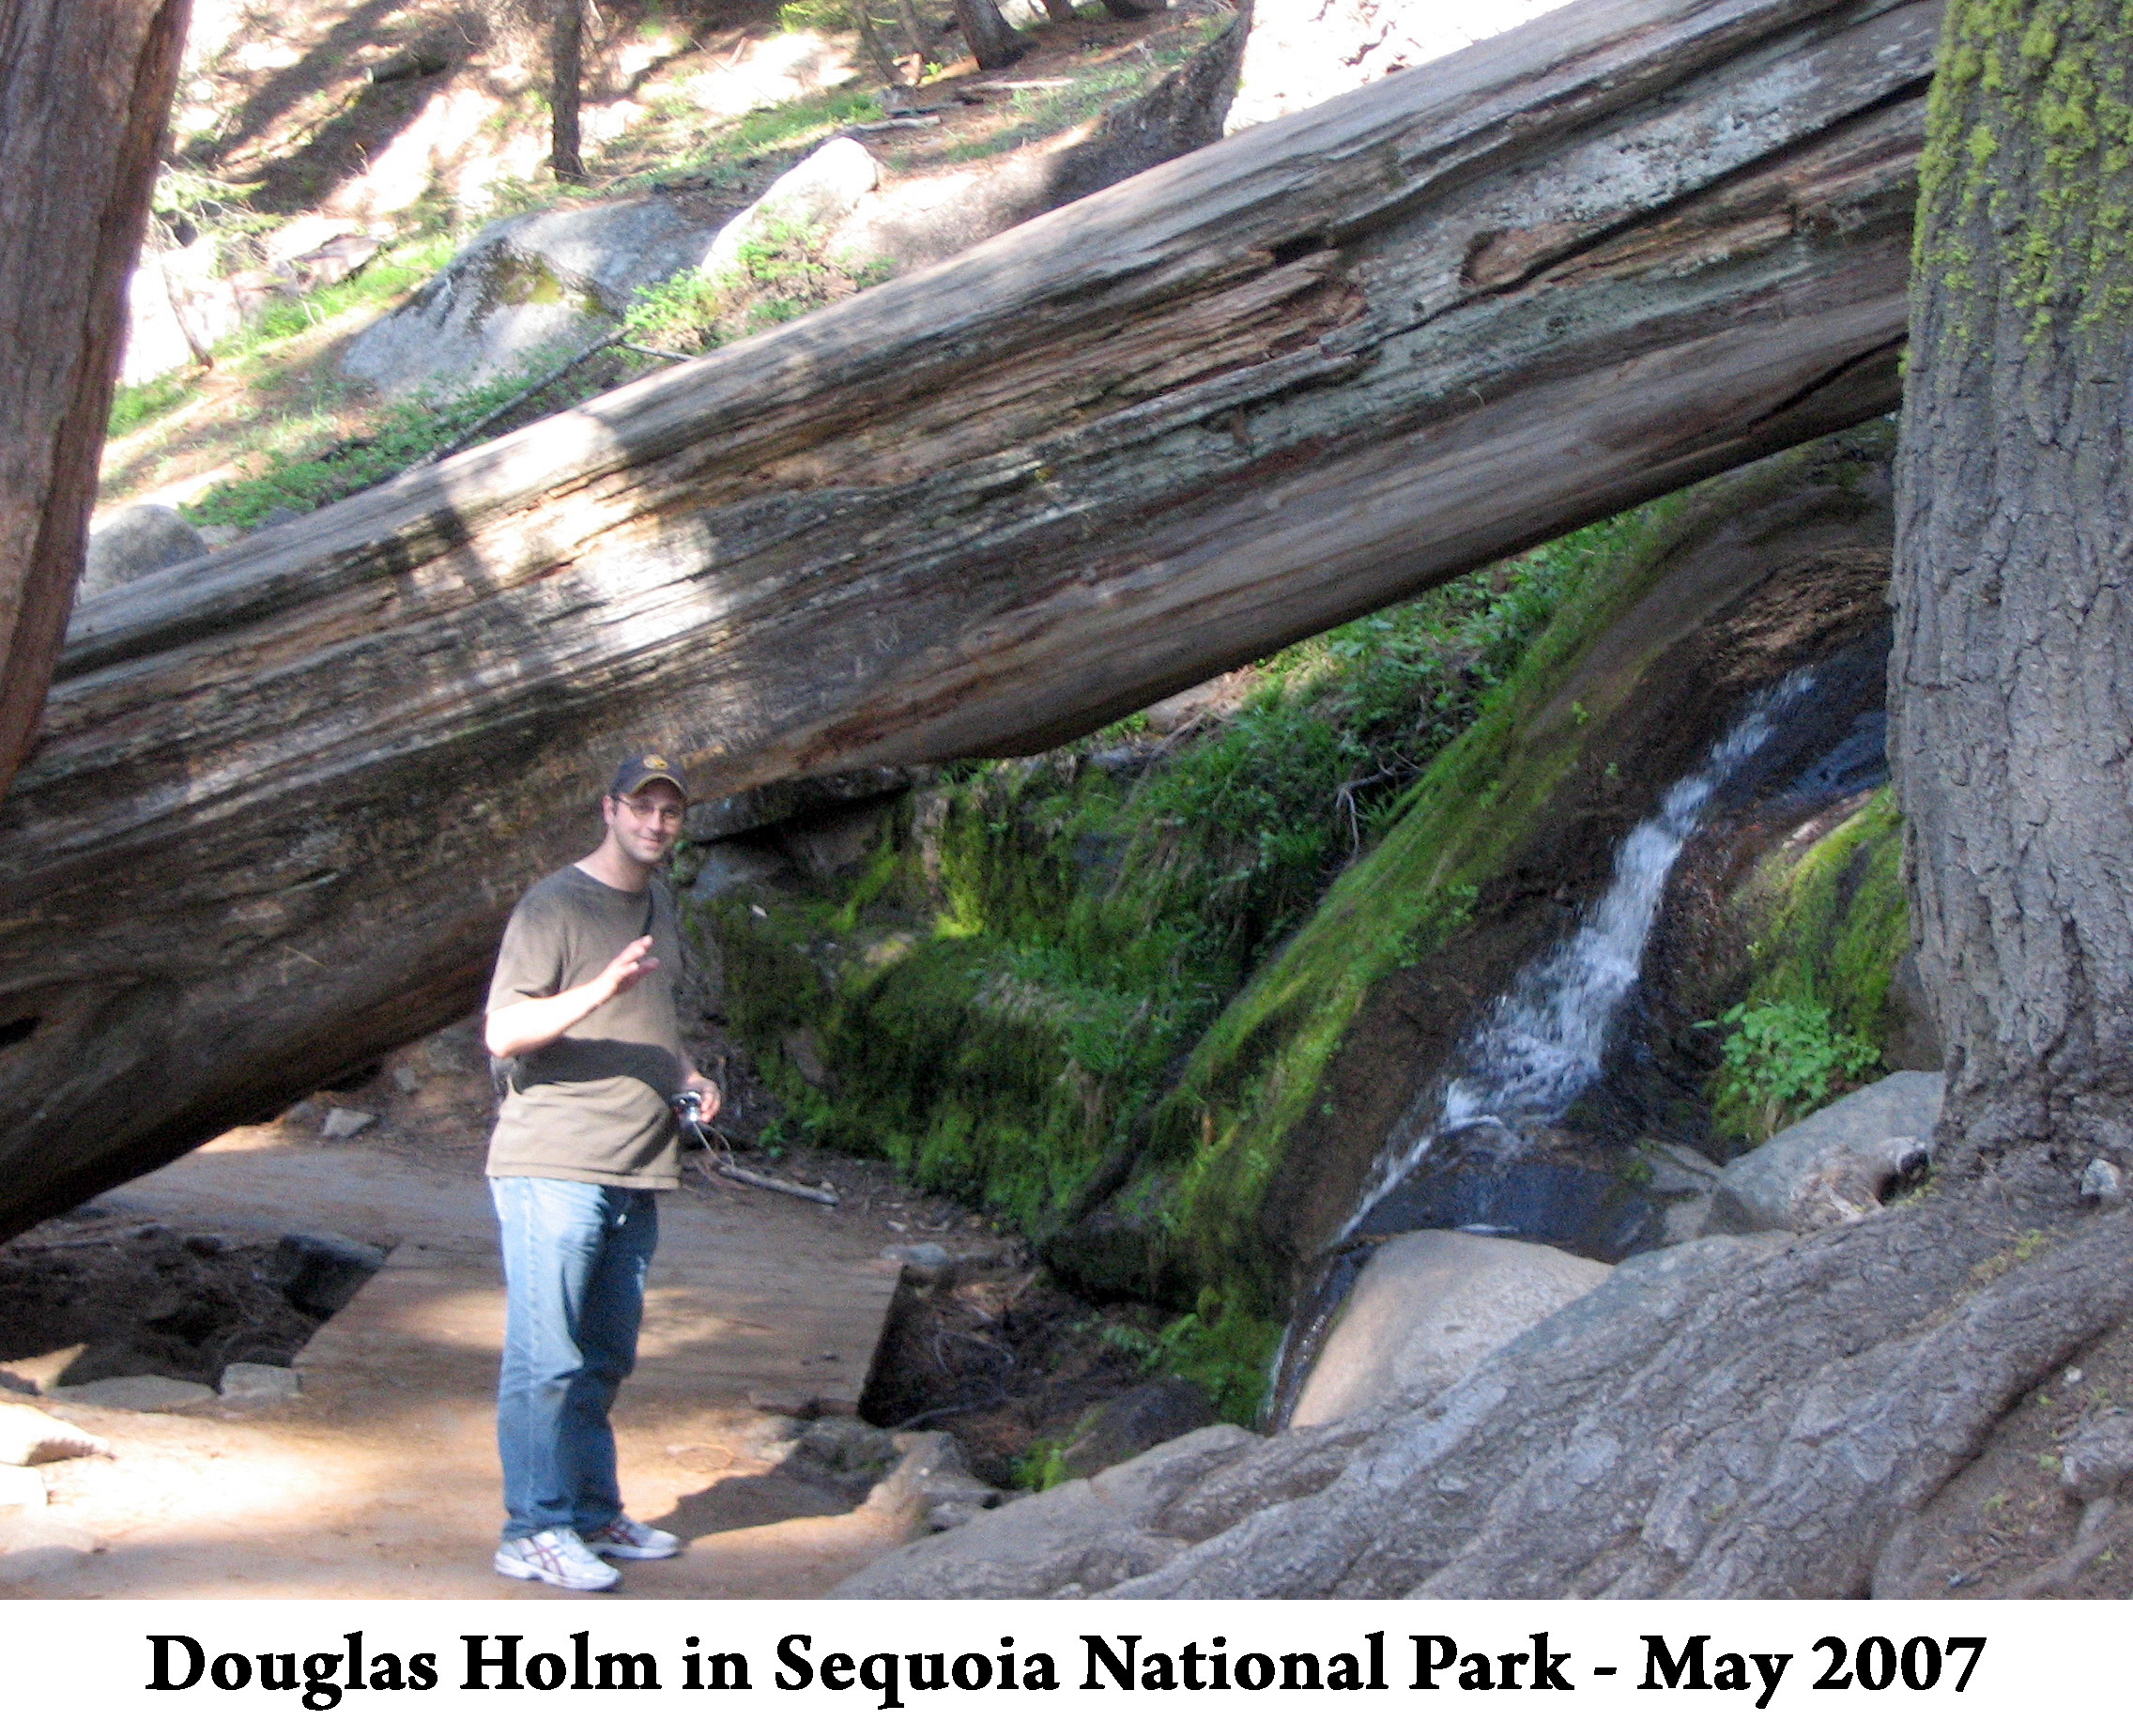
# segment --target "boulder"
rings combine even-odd
[[[323,1138],[340,1140],[353,1138],[379,1120],[375,1113],[335,1107],[329,1111],[322,1124],[321,1132]]]
[[[113,515],[90,536],[76,600],[92,597],[211,552],[201,533],[172,508],[155,503],[128,507]]]
[[[1721,1231],[1800,1230],[1826,1218],[1814,1205],[1826,1192],[1833,1154],[1841,1146],[1867,1160],[1883,1141],[1902,1138],[1930,1143],[1943,1097],[1943,1075],[1926,1071],[1895,1072],[1837,1100],[1726,1166],[1711,1217],[1711,1228]]]
[[[622,317],[636,291],[695,265],[716,228],[704,201],[687,195],[615,201],[516,216],[488,224],[437,276],[400,307],[354,338],[339,362],[343,374],[393,396],[432,390],[454,391],[522,370],[589,342]]]
[[[832,139],[772,183],[755,203],[721,227],[701,257],[700,268],[706,274],[722,275],[741,270],[743,251],[749,243],[802,230],[818,238],[839,224],[879,182],[880,165],[858,141],[843,137]]]
[[[1290,1421],[1295,1427],[1329,1423],[1400,1394],[1419,1403],[1432,1392],[1450,1387],[1499,1347],[1606,1280],[1612,1267],[1544,1245],[1432,1229],[1392,1237],[1373,1255],[1343,1308],[1306,1381]]]
[[[829,1595],[840,1598],[1029,1598],[1096,1591],[1154,1571],[1183,1550],[1183,1543],[1147,1531],[1143,1524],[1176,1496],[1244,1453],[1259,1438],[1235,1425],[1220,1424],[1177,1438],[1091,1479],[1073,1481],[919,1541],[879,1559],[837,1586]]]

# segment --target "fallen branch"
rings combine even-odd
[[[834,1188],[825,1185],[818,1188],[765,1175],[723,1160],[711,1165],[715,1173],[728,1178],[756,1187],[834,1207],[842,1204]]]
[[[602,349],[617,346],[621,327],[611,329],[496,408],[485,413],[448,441],[433,449],[408,468],[410,471],[431,465],[471,445],[484,431],[516,410]]]

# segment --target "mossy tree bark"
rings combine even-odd
[[[2133,20],[2115,0],[1953,0],[1932,107],[1914,265],[1912,341],[1900,457],[1893,741],[1924,968],[1949,1046],[1950,1096],[1943,1133],[1967,1160],[1987,1163],[2046,1152],[2062,1168],[2133,1157],[2133,820],[2125,781],[2133,737],[2133,602],[2124,585],[2133,551],[2133,468],[2126,447],[2133,365]]]
[[[192,0],[8,0],[0,6],[0,792],[4,792],[33,741],[82,562],[100,456],[124,334],[126,287],[139,251]]]

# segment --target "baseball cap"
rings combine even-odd
[[[690,799],[685,782],[677,763],[670,758],[655,751],[632,755],[622,762],[612,782],[609,794],[618,799],[635,795],[653,781],[664,781],[674,784],[685,806]]]

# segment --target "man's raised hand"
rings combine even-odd
[[[650,956],[653,939],[649,935],[637,938],[620,951],[596,979],[604,986],[603,1001],[613,998],[658,968],[657,960]]]

